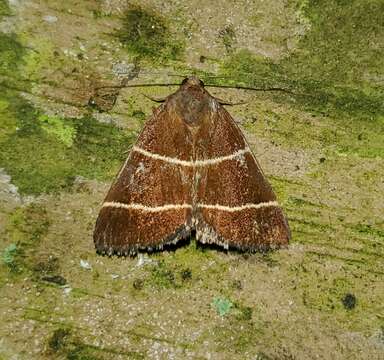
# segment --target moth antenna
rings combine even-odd
[[[229,76],[217,76],[211,75],[207,75],[205,76],[201,76],[205,79],[209,79],[207,78],[214,79],[229,79],[233,80],[231,79],[234,79]]]
[[[160,87],[179,86],[180,86],[180,83],[154,83],[152,84],[141,84],[121,85],[113,85],[103,86],[95,88],[95,90],[104,89],[119,89],[126,88],[145,87],[156,87],[156,86]]]
[[[165,97],[153,97],[142,93],[143,96],[151,100],[152,101],[159,103],[162,103],[166,101],[167,96]]]
[[[241,101],[239,102],[234,103],[215,97],[216,100],[222,105],[232,106],[239,105],[247,104],[248,102]]]
[[[227,85],[207,84],[204,86],[208,87],[219,88],[238,89],[244,90],[261,91],[278,91],[292,93],[292,91],[291,90],[279,87],[261,88],[254,87],[248,86],[244,86],[238,85],[240,86],[234,85]]]
[[[269,92],[269,91],[276,92],[282,92],[293,95],[299,96],[303,96],[312,97],[312,95],[311,94],[303,93],[298,93],[286,88],[278,87],[270,87],[260,88],[248,86],[225,85],[208,84],[206,84],[205,87],[221,88],[234,89],[246,90],[250,91]]]
[[[294,95],[307,96],[311,96],[310,94],[298,93],[294,92],[289,89],[279,87],[261,88],[254,87],[248,86],[223,85],[211,84],[205,84],[205,87],[219,88],[236,89],[252,91],[267,92],[271,91],[274,92],[282,92]],[[118,85],[111,85],[96,87],[95,90],[104,89],[120,89],[125,88],[148,87],[161,87],[180,86],[180,83],[154,83],[150,84],[148,83],[146,84],[138,84],[124,85],[126,84]]]

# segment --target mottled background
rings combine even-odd
[[[384,359],[383,213],[384,171],[384,2],[380,0],[314,0],[192,1],[44,0],[0,0],[0,359]],[[227,108],[243,130],[287,214],[292,231],[290,248],[270,253],[250,255],[197,246],[193,239],[175,250],[137,258],[111,258],[95,255],[92,239],[94,223],[103,197],[154,105],[145,95],[166,96],[178,87],[107,88],[111,85],[132,84],[178,83],[188,74],[198,75],[208,84],[284,88],[287,92],[256,92],[232,89],[210,88],[210,93],[228,101],[247,103]]]

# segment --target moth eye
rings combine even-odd
[[[199,80],[199,83],[201,87],[204,87],[204,82],[201,80]]]
[[[186,78],[182,81],[181,85],[183,85],[187,83],[188,82],[188,78]]]

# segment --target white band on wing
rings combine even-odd
[[[235,212],[250,209],[257,209],[265,207],[275,207],[279,206],[277,201],[270,201],[268,202],[263,202],[256,204],[250,203],[239,206],[227,206],[216,204],[215,205],[209,204],[204,204],[200,203],[196,205],[200,208],[202,208],[216,210],[222,211]]]
[[[140,204],[134,203],[128,204],[117,202],[105,202],[102,207],[111,207],[128,209],[139,210],[147,212],[156,212],[172,210],[187,209],[192,209],[192,205],[186,204],[168,204],[160,206],[152,207]]]
[[[251,151],[248,148],[239,150],[232,154],[215,158],[203,160],[188,161],[170,157],[150,152],[141,148],[135,146],[131,149],[134,151],[156,160],[160,160],[171,164],[180,165],[188,167],[197,167],[206,166],[210,165],[217,164],[224,161],[229,160],[237,159],[244,154]]]
[[[127,209],[138,210],[146,212],[157,212],[174,210],[187,209],[191,209],[194,207],[192,205],[184,203],[182,204],[167,204],[160,206],[152,207],[141,204],[134,203],[128,204],[117,202],[105,202],[102,207],[107,207],[122,208]],[[215,205],[209,204],[203,204],[201,203],[197,204],[197,207],[202,208],[216,210],[220,211],[235,212],[250,209],[257,209],[267,207],[279,206],[277,201],[271,201],[255,204],[250,203],[239,206],[227,206],[216,204]]]

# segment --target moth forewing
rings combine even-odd
[[[160,106],[146,124],[128,159],[108,193],[97,220],[94,236],[96,248],[104,253],[133,254],[141,249],[162,248],[165,244],[174,243],[190,235],[192,229],[196,230],[197,241],[248,250],[262,250],[287,244],[290,236],[287,222],[272,190],[241,132],[228,112],[207,92],[199,79],[192,77],[184,80],[178,91],[168,97],[164,104]]]

